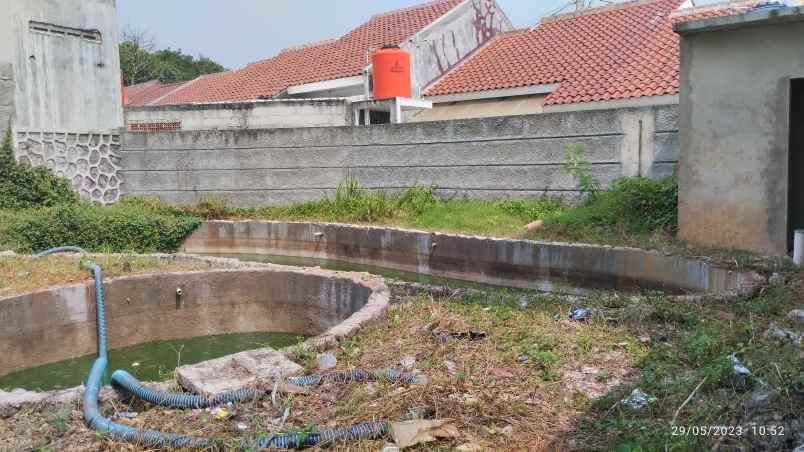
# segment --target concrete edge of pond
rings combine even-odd
[[[688,299],[696,299],[706,296],[726,299],[753,294],[767,279],[754,271],[738,271],[722,268],[704,261],[636,248],[557,242],[547,242],[453,234],[387,227],[328,223],[248,220],[205,221],[182,245],[182,252],[199,255],[212,254],[257,254],[333,260],[487,284],[578,295],[601,289],[627,291],[636,289],[659,290]]]
[[[316,351],[332,347],[342,338],[350,336],[368,323],[383,316],[390,304],[390,292],[383,279],[366,273],[332,271],[313,268],[242,262],[235,259],[162,254],[146,256],[170,260],[191,260],[210,264],[207,270],[143,274],[111,278],[103,282],[107,297],[107,321],[111,347],[118,348],[152,341],[237,332],[268,331],[278,328],[312,336],[303,342],[280,350],[291,358],[301,350]],[[87,282],[47,288],[28,293],[0,298],[0,347],[5,353],[0,369],[2,375],[15,371],[94,353],[96,345],[93,282]],[[20,410],[40,406],[64,406],[77,400],[83,392],[83,386],[68,389],[42,392],[22,390],[0,391],[0,418],[11,416]],[[179,307],[175,292],[177,285],[188,284],[188,280],[203,286],[199,289],[185,286],[183,290],[184,305]],[[230,293],[239,302],[210,308],[222,293]],[[213,315],[233,311],[241,311],[229,321],[216,321]],[[162,314],[169,317],[157,327],[148,327],[147,322]],[[189,319],[185,314],[171,319],[170,312],[187,313],[197,311]],[[195,319],[195,327],[183,328],[176,325]],[[144,309],[151,310],[138,322],[131,322]],[[260,321],[257,314],[271,313],[272,320]],[[107,398],[117,397],[109,387],[104,393]],[[165,383],[153,383],[158,388],[165,389]],[[136,339],[130,340],[124,337],[133,333]],[[303,302],[316,305],[309,309]],[[247,331],[238,330],[242,324]],[[197,317],[205,318],[199,324]],[[139,311],[132,306],[141,305]]]

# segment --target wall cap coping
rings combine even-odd
[[[741,14],[717,17],[683,22],[678,22],[673,25],[673,30],[680,35],[685,36],[705,32],[734,30],[743,28],[778,25],[787,23],[804,22],[804,7],[796,6],[765,10],[758,10]]]

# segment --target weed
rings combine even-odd
[[[67,422],[70,416],[70,410],[61,410],[53,413],[49,415],[48,422],[59,434],[63,433],[67,431]]]
[[[420,215],[427,210],[435,206],[438,201],[435,197],[434,192],[434,187],[414,186],[403,193],[397,202],[397,208],[409,215]]]
[[[575,178],[580,189],[587,197],[587,199],[594,199],[601,187],[599,181],[592,175],[590,169],[592,163],[585,159],[585,152],[583,146],[577,145],[565,144],[564,148],[566,160],[562,167],[564,172]]]
[[[192,209],[191,210],[192,213],[204,219],[211,220],[217,220],[227,218],[229,210],[226,199],[220,196],[207,196]]]

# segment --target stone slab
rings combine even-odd
[[[192,365],[182,366],[176,369],[176,377],[179,384],[187,390],[199,394],[209,395],[257,386],[264,387],[276,380],[301,373],[303,368],[287,358],[284,354],[269,347],[243,352]]]

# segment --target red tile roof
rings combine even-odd
[[[283,50],[275,57],[249,65],[239,70],[205,77],[192,83],[161,100],[157,104],[166,104],[255,100],[275,96],[291,86],[352,76],[360,75],[367,64],[368,53],[387,44],[401,44],[465,0],[438,0],[425,4],[374,16],[367,22],[338,39],[312,45]]]
[[[434,96],[559,83],[559,87],[547,97],[545,103],[551,105],[611,100],[660,95],[677,94],[679,85],[679,37],[672,30],[672,22],[728,14],[732,10],[721,8],[697,10],[692,15],[684,14],[685,9],[672,14],[684,0],[639,0],[631,2],[550,18],[533,28],[499,35],[485,47],[425,90],[425,96]]]
[[[169,84],[163,84],[157,80],[147,82],[125,87],[125,106],[145,106],[150,104],[189,82],[181,82]]]

